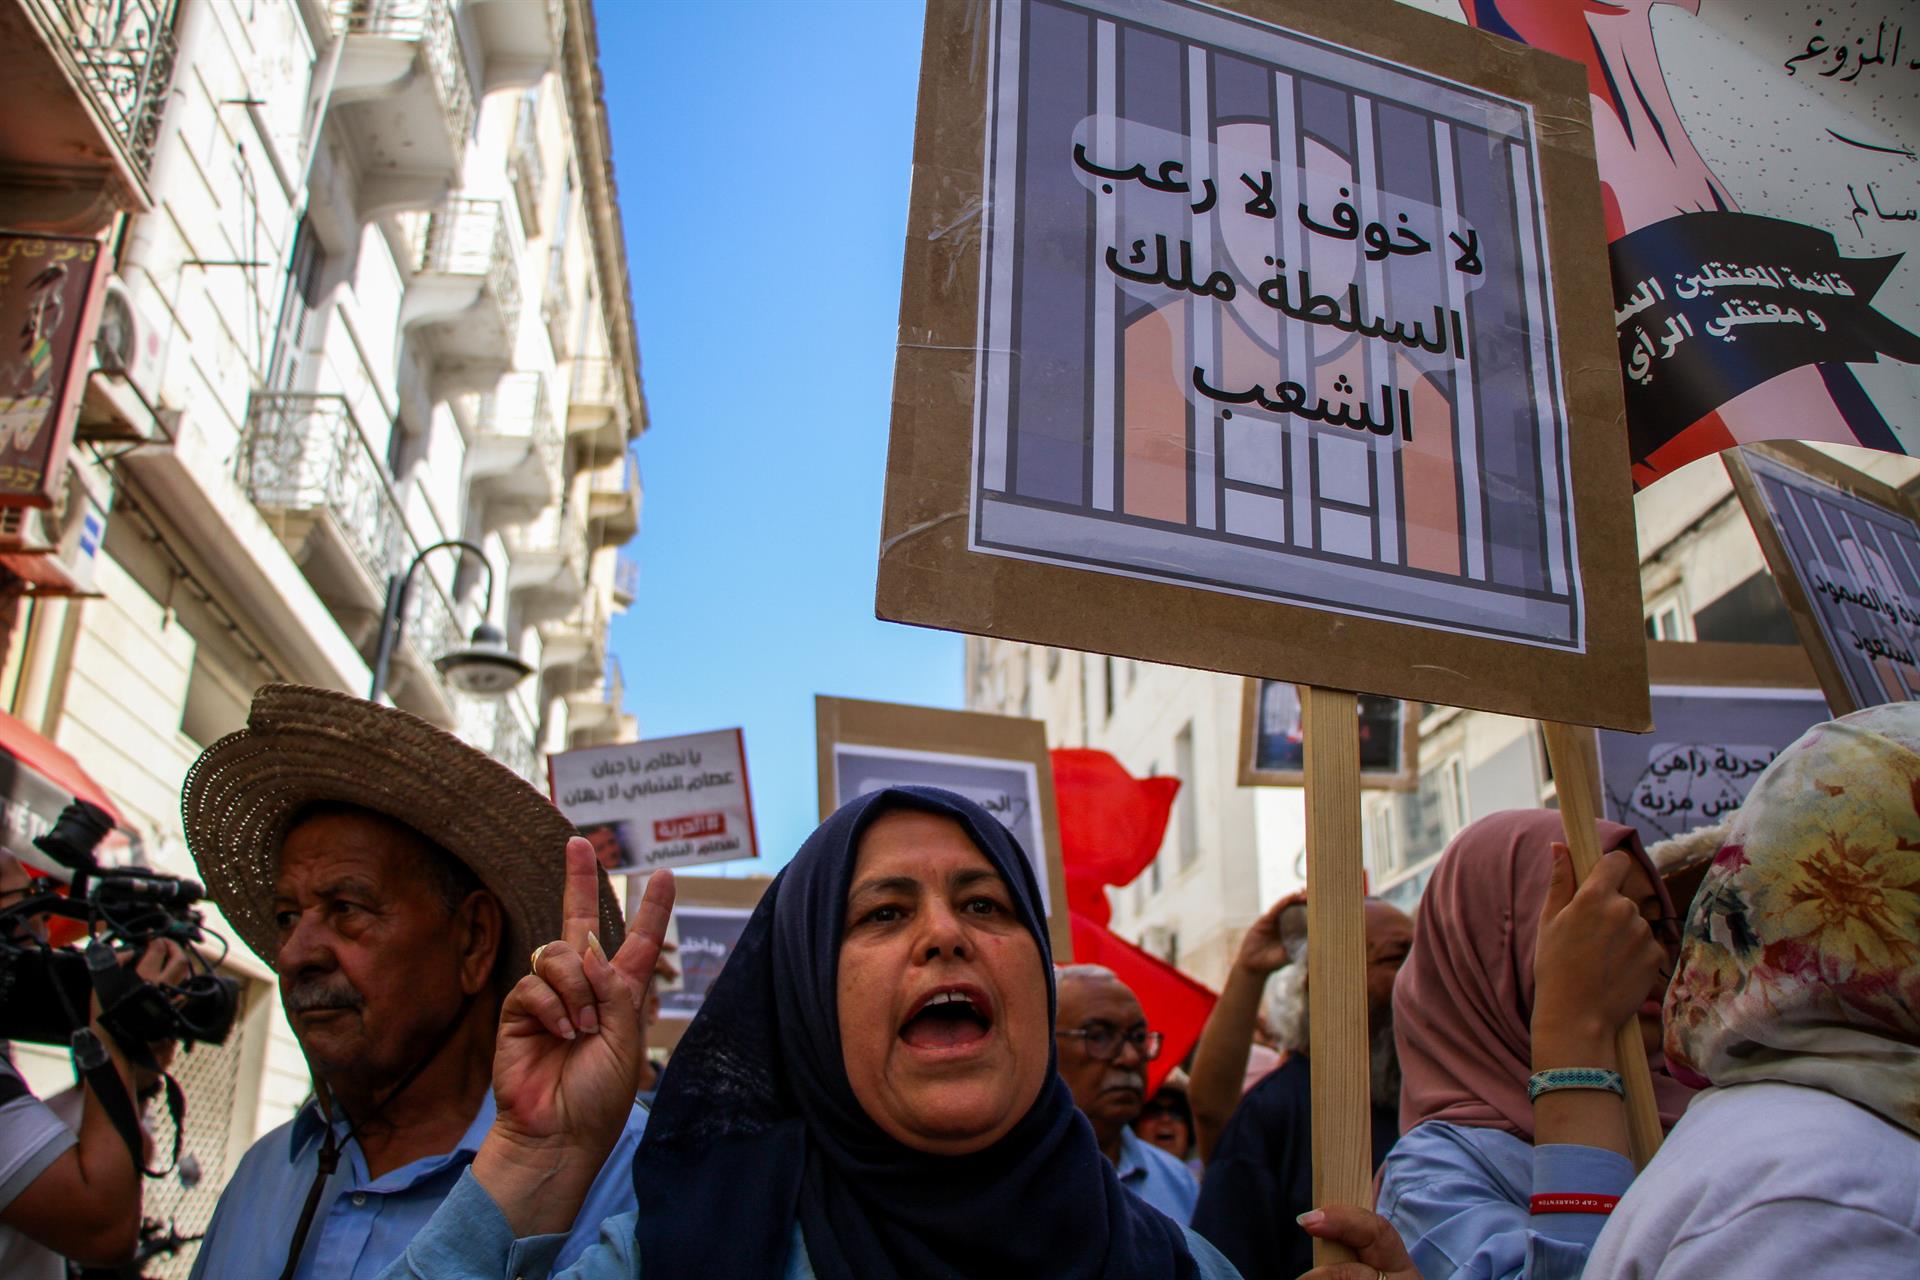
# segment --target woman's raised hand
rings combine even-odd
[[[533,970],[514,987],[503,1004],[493,1067],[497,1119],[474,1163],[474,1171],[520,1236],[567,1228],[605,1158],[624,1129],[644,1061],[643,1000],[660,953],[674,897],[673,875],[663,870],[652,874],[623,945],[608,959],[593,932],[598,926],[598,865],[589,841],[576,837],[567,842],[562,938],[538,948]]]
[[[1666,955],[1635,903],[1620,891],[1635,863],[1623,849],[1607,853],[1577,889],[1566,845],[1553,845],[1554,869],[1542,911],[1535,957],[1535,994],[1532,1028],[1537,1069],[1547,1066],[1611,1066],[1614,1030],[1635,1015],[1661,971]],[[1540,1062],[1543,1049],[1552,1054],[1570,1039],[1589,1057],[1577,1062]]]

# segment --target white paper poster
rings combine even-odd
[[[730,729],[557,753],[549,761],[551,794],[557,806],[595,846],[597,856],[610,873],[739,860],[758,856],[741,731]]]

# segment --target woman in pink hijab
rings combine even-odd
[[[1560,813],[1542,810],[1498,813],[1465,827],[1442,857],[1419,907],[1414,948],[1395,985],[1395,1024],[1403,1076],[1402,1136],[1382,1167],[1378,1210],[1398,1231],[1425,1280],[1453,1277],[1578,1280],[1608,1212],[1633,1178],[1615,1049],[1616,1031],[1638,1017],[1645,1047],[1659,1069],[1660,1006],[1678,934],[1672,904],[1631,828],[1598,823],[1604,858],[1583,884],[1574,884]],[[1691,1091],[1657,1069],[1655,1085],[1664,1124],[1676,1121]]]

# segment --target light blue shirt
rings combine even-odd
[[[1198,1185],[1191,1171],[1172,1155],[1138,1137],[1130,1128],[1122,1128],[1120,1157],[1116,1169],[1120,1183],[1135,1195],[1183,1227],[1191,1223],[1198,1197]]]
[[[490,1090],[453,1151],[418,1160],[371,1179],[358,1144],[349,1139],[344,1121],[336,1122],[342,1160],[325,1188],[295,1274],[296,1280],[371,1280],[399,1258],[460,1180],[495,1120],[495,1102]],[[271,1279],[280,1275],[317,1169],[326,1124],[316,1103],[310,1102],[288,1123],[267,1134],[249,1149],[220,1197],[191,1273],[193,1280]],[[635,1105],[617,1143],[591,1189],[571,1235],[553,1237],[555,1266],[570,1263],[593,1243],[601,1219],[632,1211],[636,1204],[630,1169],[648,1113]]]
[[[1424,1280],[1579,1280],[1607,1216],[1587,1213],[1530,1213],[1531,1196],[1575,1192],[1617,1197],[1626,1191],[1636,1172],[1630,1159],[1618,1153],[1579,1145],[1533,1145],[1499,1130],[1428,1120],[1399,1138],[1384,1162],[1377,1209],[1397,1228]]]
[[[510,1226],[491,1197],[469,1173],[463,1174],[430,1223],[416,1236],[402,1258],[386,1271],[380,1280],[479,1280],[484,1277],[510,1277],[525,1280],[641,1280],[642,1270],[635,1248],[635,1212],[629,1211],[599,1223],[599,1241],[569,1268],[556,1274],[561,1242],[574,1239],[556,1234],[515,1239]],[[1207,1242],[1183,1226],[1182,1230],[1201,1280],[1242,1280],[1232,1265]],[[800,1227],[795,1223],[782,1280],[815,1280],[815,1273],[807,1257]],[[588,1220],[584,1210],[577,1222]]]

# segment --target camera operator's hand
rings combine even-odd
[[[496,1202],[518,1237],[567,1230],[621,1130],[644,1067],[645,1037],[641,1009],[664,939],[674,894],[671,872],[652,875],[625,941],[609,960],[589,938],[598,921],[598,866],[589,842],[577,836],[567,843],[562,938],[539,949],[534,970],[512,989],[503,1005],[493,1067],[497,1119],[471,1166],[474,1176]]]

